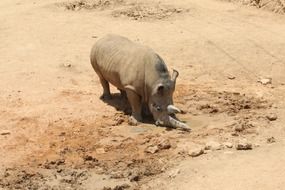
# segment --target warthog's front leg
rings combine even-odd
[[[132,114],[130,118],[129,119],[129,123],[132,125],[136,125],[140,122],[142,121],[141,111],[142,109],[141,97],[134,92],[133,90],[127,89],[126,88],[126,92],[128,100],[131,106],[132,112]]]

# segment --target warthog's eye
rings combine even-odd
[[[157,106],[156,109],[157,111],[161,112],[162,110],[160,106]]]
[[[160,112],[162,111],[162,109],[158,104],[157,106],[154,102],[154,104],[152,104],[153,108],[157,111]]]

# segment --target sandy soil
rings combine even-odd
[[[77,3],[61,0],[1,0],[0,5],[0,58],[0,156],[0,189],[176,189],[285,189],[284,164],[285,158],[284,145],[285,130],[284,126],[285,62],[285,25],[284,16],[226,2],[207,0],[202,2],[198,0],[158,1],[135,1],[111,0]],[[127,124],[129,109],[127,101],[121,98],[113,87],[114,99],[108,102],[102,102],[99,98],[102,92],[98,79],[89,62],[89,55],[91,47],[97,39],[108,33],[116,33],[151,47],[163,57],[170,69],[175,68],[180,71],[175,94],[175,104],[186,112],[178,118],[187,122],[192,129],[192,133],[176,130],[172,130],[146,123],[135,127]],[[272,79],[272,84],[260,84],[259,79]],[[248,150],[238,150],[243,143]]]

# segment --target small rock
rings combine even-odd
[[[244,125],[240,125],[238,124],[234,126],[234,130],[237,132],[241,132],[244,131],[245,127],[244,129]]]
[[[236,149],[239,150],[251,150],[253,147],[251,143],[245,142],[240,142],[236,145]]]
[[[64,132],[62,132],[58,135],[61,136],[65,136],[67,134]]]
[[[272,84],[272,79],[270,78],[264,78],[260,79],[256,82],[258,82],[264,85]]]
[[[188,153],[189,156],[193,157],[197,157],[203,154],[204,153],[204,149],[202,148],[197,148],[190,150]]]
[[[278,118],[276,114],[270,114],[265,117],[270,121],[274,121],[278,119],[276,118]]]
[[[170,178],[174,178],[180,173],[180,169],[176,169],[176,170],[170,172],[168,176]]]
[[[130,178],[131,183],[132,182],[137,181],[139,181],[140,177],[139,175],[131,175]]]
[[[115,179],[119,179],[124,177],[124,174],[121,172],[111,172],[110,174],[110,178]]]
[[[227,142],[223,143],[224,146],[228,148],[232,148],[233,146],[234,145],[230,142]]]
[[[234,80],[236,77],[232,75],[228,75],[227,78],[231,80]]]
[[[86,155],[83,157],[84,161],[94,161],[92,162],[99,161],[97,159],[92,157],[93,156],[87,155]]]
[[[124,190],[130,188],[130,185],[128,184],[121,184],[123,185],[118,185],[113,188],[113,190]]]
[[[72,66],[71,63],[70,63],[67,62],[62,65],[65,67],[71,67]]]
[[[171,145],[169,140],[167,138],[166,140],[162,140],[158,145],[158,148],[161,149],[167,149],[171,148]]]
[[[57,159],[55,162],[56,165],[64,165],[65,163],[65,159]]]
[[[57,169],[57,173],[61,173],[63,170],[64,169]]]
[[[0,135],[10,135],[12,133],[10,131],[6,130],[2,130],[1,132],[0,130]]]
[[[146,148],[145,151],[146,153],[150,153],[153,154],[157,152],[158,152],[159,149],[158,146],[150,146]]]
[[[275,138],[273,137],[269,137],[271,138],[267,138],[267,143],[272,143],[276,142]]]
[[[98,148],[97,150],[96,148],[96,153],[100,154],[104,154],[105,153],[105,149],[103,148]]]
[[[137,170],[132,171],[129,175],[129,178],[131,182],[137,181],[136,182],[140,180],[140,172]]]
[[[221,150],[223,147],[220,143],[212,141],[211,141],[207,143],[206,142],[205,150]]]
[[[232,136],[238,136],[240,135],[236,132],[231,133]]]
[[[175,10],[177,13],[181,13],[183,10],[184,9],[178,8]]]

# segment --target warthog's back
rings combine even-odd
[[[96,72],[100,72],[101,75],[108,81],[115,86],[121,89],[124,89],[125,85],[130,85],[137,89],[142,88],[145,83],[145,72],[150,69],[155,71],[153,72],[148,72],[149,78],[157,78],[153,75],[156,75],[155,68],[155,64],[159,58],[156,53],[149,48],[133,42],[124,37],[119,36],[115,35],[107,35],[107,36],[97,41],[92,49],[91,56],[91,62]]]

